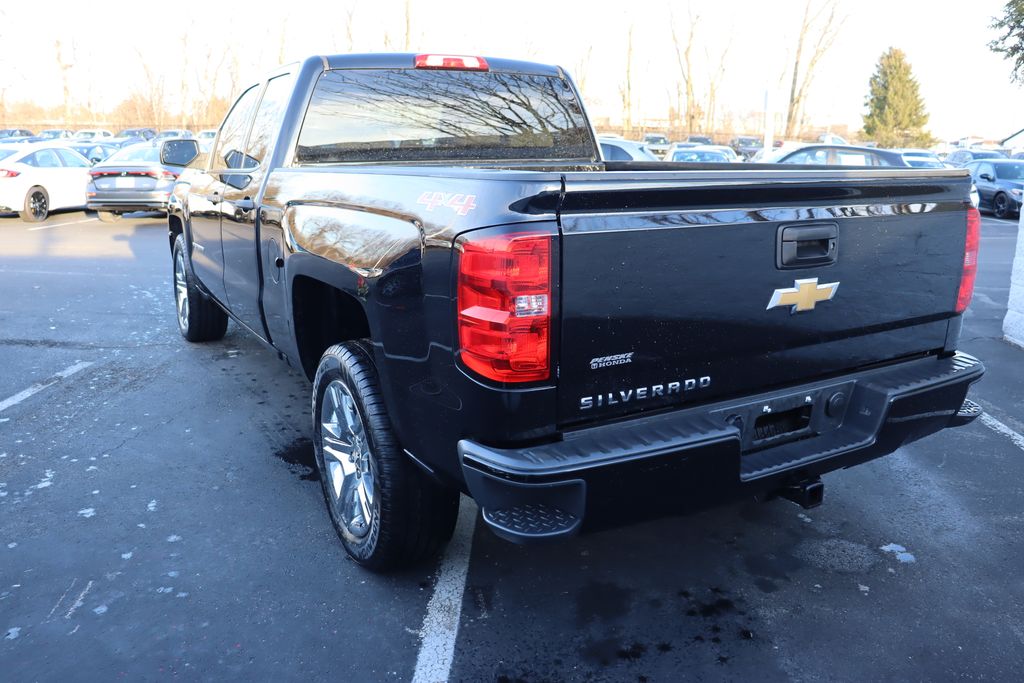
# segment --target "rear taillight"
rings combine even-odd
[[[462,241],[458,272],[458,333],[462,361],[470,369],[488,379],[503,382],[528,382],[545,380],[550,378],[552,234],[515,233],[471,238]]]
[[[159,179],[162,180],[177,180],[178,174],[167,170],[163,170],[160,174]]]
[[[441,69],[456,70],[489,71],[489,66],[486,60],[482,57],[434,54],[417,54],[414,63],[416,69]]]
[[[971,302],[976,278],[980,237],[980,227],[981,223],[979,210],[972,206],[967,208],[967,227],[964,254],[963,268],[956,307],[956,313],[963,313]]]
[[[19,176],[21,172],[5,169],[0,169],[0,178],[11,178]]]

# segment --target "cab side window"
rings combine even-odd
[[[274,139],[275,134],[279,128],[281,117],[291,92],[291,79],[288,74],[274,78],[269,81],[256,114],[246,147],[246,154],[244,163],[249,164],[243,168],[255,168],[264,162]]]
[[[258,164],[247,165],[244,147],[258,99],[260,89],[258,85],[251,87],[242,94],[235,104],[222,126],[217,150],[214,156],[213,168],[240,169],[251,168]]]

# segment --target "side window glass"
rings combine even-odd
[[[29,165],[41,168],[57,168],[61,167],[61,163],[55,152],[51,149],[43,149],[31,155],[25,160]]]
[[[259,93],[259,86],[253,86],[243,93],[236,102],[221,128],[221,135],[214,161],[214,168],[226,168],[230,169],[243,168],[244,152],[244,145]]]
[[[291,79],[289,75],[282,75],[269,81],[262,100],[256,113],[253,126],[246,147],[246,154],[242,161],[244,165],[239,168],[255,168],[264,162],[279,128],[282,114],[291,92]]]
[[[79,156],[65,149],[59,149],[57,152],[63,162],[64,166],[74,168],[82,168],[90,166],[87,161]]]

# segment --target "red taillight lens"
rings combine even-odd
[[[19,176],[21,172],[10,170],[4,169],[0,169],[0,178],[11,178]]]
[[[981,223],[979,210],[974,207],[967,207],[967,230],[965,243],[963,268],[956,307],[956,313],[963,313],[971,302],[976,278],[980,237],[980,227]]]
[[[417,54],[415,58],[415,69],[441,69],[460,70],[489,71],[489,65],[483,57],[433,54]]]
[[[551,286],[552,235],[517,233],[468,239],[461,243],[458,278],[458,326],[461,357],[466,366],[486,378],[502,382],[527,382],[545,380],[550,377]]]
[[[177,180],[178,174],[167,170],[163,170],[158,178],[161,180]]]

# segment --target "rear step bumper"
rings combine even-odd
[[[985,373],[981,361],[959,352],[951,357],[919,359],[765,394],[566,432],[560,441],[517,448],[496,448],[469,440],[460,440],[458,449],[468,489],[483,510],[484,521],[500,536],[520,542],[571,535],[583,528],[611,526],[647,518],[692,511],[739,498],[781,492],[833,470],[848,467],[891,453],[902,445],[947,427],[965,425],[982,414],[979,406],[965,399],[969,386]]]

